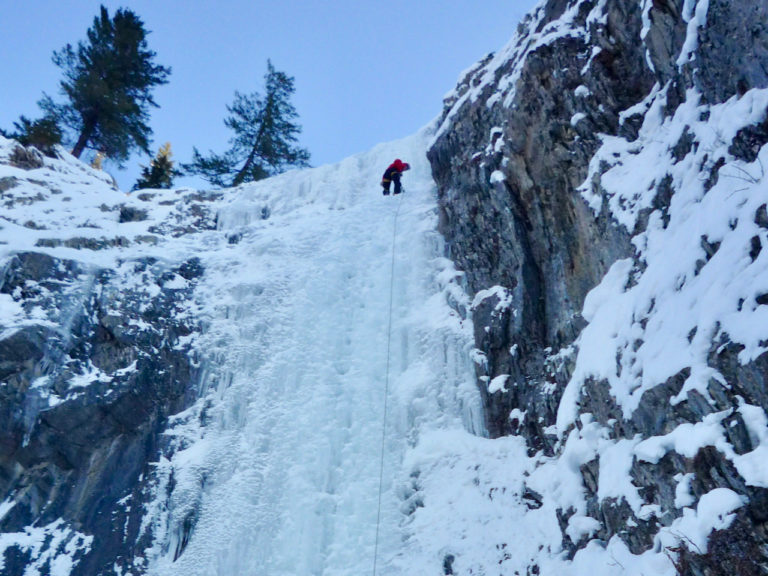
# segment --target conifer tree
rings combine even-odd
[[[158,107],[151,95],[153,87],[166,83],[171,69],[155,64],[155,52],[148,49],[146,38],[148,33],[138,15],[127,9],[119,9],[111,19],[107,10],[102,4],[100,12],[87,32],[87,42],[79,42],[76,48],[69,44],[61,50],[54,53],[53,60],[65,73],[59,87],[67,100],[63,105],[56,103],[46,94],[39,104],[47,114],[75,133],[73,155],[79,157],[86,148],[100,150],[108,157],[119,162],[126,160],[134,148],[149,152],[149,142],[152,132],[148,124],[150,106]]]
[[[143,167],[140,179],[136,183],[133,188],[134,190],[152,188],[168,189],[172,187],[173,179],[180,174],[174,167],[174,163],[172,159],[171,144],[168,142],[159,149],[157,154],[148,166]]]
[[[226,107],[230,114],[225,120],[225,125],[234,131],[234,135],[230,140],[230,149],[222,155],[211,152],[205,157],[194,147],[192,163],[183,165],[189,174],[198,174],[216,186],[236,186],[245,182],[256,181],[282,172],[291,167],[309,166],[309,152],[296,144],[302,127],[296,122],[298,115],[289,98],[295,91],[293,78],[275,69],[268,59],[265,80],[265,94],[262,98],[258,93],[246,94],[235,92],[234,102]]]
[[[5,135],[16,140],[24,146],[33,146],[37,148],[46,155],[52,156],[55,154],[54,147],[61,143],[63,135],[55,118],[49,115],[44,116],[36,120],[31,120],[22,115],[18,122],[14,122],[15,132],[7,134],[3,133]]]

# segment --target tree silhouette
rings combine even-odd
[[[76,48],[69,44],[61,50],[54,53],[53,60],[65,73],[60,85],[61,91],[68,100],[63,104],[56,103],[46,94],[39,104],[48,115],[77,134],[72,152],[78,158],[86,148],[100,151],[108,157],[119,162],[126,160],[134,148],[147,152],[152,131],[148,125],[149,107],[158,107],[151,95],[153,87],[166,83],[171,69],[154,64],[155,53],[148,49],[146,38],[148,33],[138,15],[127,9],[119,9],[111,19],[106,8],[102,4],[100,12],[87,32],[87,42],[79,42]]]
[[[183,166],[188,173],[199,175],[213,184],[220,186],[236,186],[245,182],[255,181],[280,173],[291,167],[301,167],[308,166],[310,156],[307,150],[296,145],[302,128],[296,121],[298,115],[289,98],[295,92],[294,79],[279,71],[268,60],[265,78],[265,94],[262,98],[258,93],[246,94],[235,92],[234,102],[226,107],[230,114],[225,120],[225,125],[234,131],[234,135],[230,140],[230,149],[221,155],[210,152],[208,156],[202,156],[196,147],[193,151],[193,161]]]

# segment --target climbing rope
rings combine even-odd
[[[394,217],[391,255],[388,321],[387,336],[386,363],[384,399],[384,404],[382,426],[382,435],[380,465],[380,471],[377,513],[375,543],[373,569],[373,576],[376,576],[379,536],[383,482],[384,458],[386,431],[386,427],[388,404],[388,395],[390,367],[390,361],[392,317],[394,282],[395,249],[396,245],[397,223],[401,203],[399,198],[396,212]]]

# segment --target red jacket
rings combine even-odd
[[[386,170],[383,177],[384,180],[391,180],[395,172],[399,174],[409,169],[410,169],[410,164],[403,162],[399,159],[396,159]]]

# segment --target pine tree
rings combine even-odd
[[[225,120],[225,125],[234,131],[234,135],[230,140],[231,148],[221,156],[212,152],[207,156],[202,156],[195,147],[192,162],[183,166],[188,173],[199,175],[213,184],[220,186],[236,186],[245,182],[256,181],[282,172],[291,167],[304,167],[309,165],[309,152],[297,145],[301,127],[296,121],[298,115],[289,98],[295,92],[294,79],[279,71],[268,60],[265,78],[265,95],[262,99],[258,93],[242,94],[236,91],[234,102],[226,107],[230,114]]]
[[[15,132],[6,135],[16,140],[25,146],[33,146],[37,148],[46,155],[53,156],[55,155],[54,147],[62,142],[62,132],[58,125],[56,119],[49,115],[44,116],[36,120],[31,120],[22,115],[18,122],[14,122]]]
[[[140,179],[134,185],[133,190],[152,188],[168,189],[172,187],[173,179],[180,174],[174,167],[174,163],[172,159],[171,144],[167,143],[159,149],[157,154],[148,166],[143,167]]]
[[[71,129],[77,134],[72,152],[78,158],[86,148],[99,150],[112,159],[123,163],[135,147],[149,153],[149,142],[152,132],[148,123],[150,106],[158,107],[150,94],[154,86],[166,83],[171,69],[154,64],[155,52],[148,49],[146,40],[147,32],[138,16],[128,9],[119,9],[111,19],[107,10],[102,4],[100,12],[87,32],[87,43],[79,42],[76,49],[69,44],[60,51],[54,52],[53,60],[64,72],[65,79],[59,85],[67,100],[65,104],[57,104],[46,94],[40,103],[41,108],[62,125]]]

